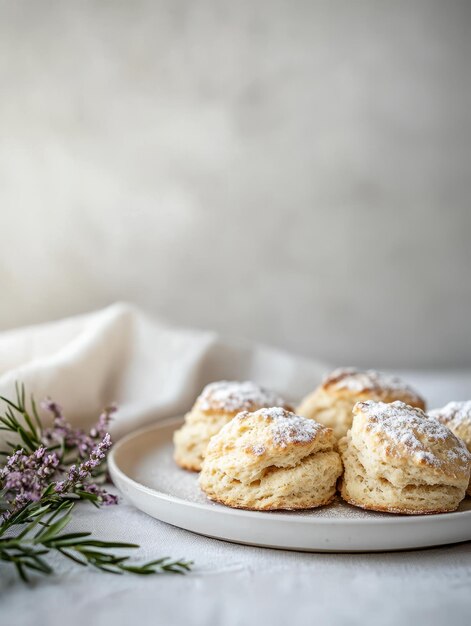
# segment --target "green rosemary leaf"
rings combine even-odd
[[[11,423],[9,419],[5,416],[0,418],[0,422],[4,424],[5,426],[0,428],[3,430],[12,431],[16,430],[15,429],[15,425]]]
[[[55,536],[51,538],[46,540],[44,543],[50,548],[66,547],[70,546],[74,547],[78,545],[85,545],[83,542],[87,540],[87,538],[91,536],[91,533],[85,532],[80,533],[72,533]]]
[[[21,562],[17,562],[15,561],[14,563],[21,579],[26,583],[30,582],[29,581],[29,579],[26,574],[23,565],[22,566]]]
[[[46,543],[50,539],[51,539],[66,526],[68,525],[72,518],[72,514],[69,512],[63,516],[53,523],[47,526],[46,530],[42,532],[34,539],[35,543]]]
[[[152,575],[156,573],[154,570],[145,568],[142,566],[122,566],[121,569],[126,572],[141,575]]]
[[[11,447],[12,451],[16,450],[19,447],[17,443],[14,443],[10,441],[5,441],[6,444]]]
[[[43,429],[42,425],[37,409],[36,401],[35,400],[33,394],[31,394],[30,397],[30,402],[32,409],[33,417],[36,423],[37,428],[39,433],[41,433]]]
[[[52,513],[47,520],[43,524],[42,520],[45,514],[51,510],[51,509],[45,511],[41,516],[37,518],[37,522],[45,527],[51,529],[53,526],[53,522],[62,512],[66,512],[70,515],[73,507],[73,503],[62,502]],[[37,533],[34,538],[40,540],[41,535],[43,535],[45,531],[40,529]],[[55,532],[60,532],[61,528],[60,528]]]
[[[159,566],[166,561],[167,561],[171,558],[169,557],[163,557],[159,559],[153,561],[147,562],[140,567],[147,568],[157,566]]]
[[[31,439],[29,435],[23,428],[19,427],[18,429],[17,427],[17,432],[22,440],[29,449],[29,450],[33,451],[37,449],[37,448]]]
[[[19,412],[21,412],[21,408],[9,399],[5,397],[0,395],[0,400],[7,404],[10,407]]]
[[[50,495],[54,493],[54,486],[53,484],[49,484],[43,492],[42,497],[45,498]]]
[[[165,564],[161,567],[161,571],[170,573],[183,574],[187,571],[190,571],[191,569],[192,562],[177,562],[173,563]]]
[[[93,503],[93,504],[97,504],[99,500],[99,497],[95,494],[93,494],[89,492],[81,490],[77,490],[75,493],[82,499],[87,500]]]
[[[110,567],[104,566],[97,563],[91,563],[93,566],[102,571],[105,572],[113,574],[122,575],[123,572],[119,569],[113,569]]]
[[[29,554],[26,558],[22,559],[22,564],[29,568],[43,573],[48,575],[53,573],[52,567],[48,565],[45,561],[38,556],[30,557]]]
[[[61,547],[57,547],[58,552],[60,553],[67,558],[71,559],[71,560],[80,565],[86,567],[88,564],[86,560],[83,560],[74,555],[63,548]]]
[[[113,548],[124,549],[128,548],[132,549],[136,549],[140,547],[138,544],[117,542],[106,541],[92,540],[87,540],[79,543],[78,546],[88,547],[86,546],[94,547],[110,549]]]
[[[21,405],[23,408],[23,412],[25,409],[25,387],[24,383],[22,383],[19,385],[20,389],[20,393],[19,395],[17,390],[17,396],[18,394],[21,400]],[[16,382],[16,387],[18,390],[18,385]]]
[[[33,434],[35,439],[37,439],[37,435],[35,426],[34,426],[28,413],[24,411],[23,416],[23,417],[27,424],[30,429],[30,434]]]
[[[91,536],[91,532],[77,532],[75,533],[70,533],[64,534],[57,536],[54,540],[55,542],[70,541],[78,539],[83,539]]]

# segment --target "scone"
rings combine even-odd
[[[437,419],[451,430],[457,436],[463,440],[470,452],[471,450],[471,401],[464,401],[462,402],[450,402],[442,408],[432,410],[428,413],[430,417]],[[471,496],[471,480],[467,490],[467,495]]]
[[[426,514],[454,511],[464,497],[469,482],[471,467],[471,456],[463,441],[437,420],[429,417],[420,410],[399,401],[388,404],[381,402],[367,401],[356,404],[353,411],[353,423],[348,435],[339,442],[344,468],[344,475],[341,483],[341,495],[350,504],[366,509],[405,514]]]
[[[296,410],[297,414],[313,419],[333,429],[337,438],[345,436],[352,423],[352,409],[356,402],[370,400],[389,402],[399,400],[411,405],[425,410],[425,401],[416,391],[399,378],[371,370],[361,371],[354,368],[341,368],[334,371],[324,379],[320,386],[303,400]]]
[[[252,411],[265,407],[280,406],[288,409],[292,408],[279,395],[252,382],[218,381],[210,384],[205,387],[191,410],[185,417],[185,424],[174,433],[174,458],[177,464],[183,468],[194,471],[199,471],[210,439],[215,434],[238,413],[245,410]]]
[[[298,416],[280,407],[260,409],[254,412],[241,412],[211,439],[199,479],[200,486],[209,498],[231,507],[258,510],[285,510],[314,508],[329,503],[335,494],[337,480],[343,471],[339,454],[334,450],[335,440],[332,430],[312,420]]]

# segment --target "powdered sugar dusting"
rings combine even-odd
[[[265,452],[266,451],[265,446],[261,445],[253,445],[251,449],[252,453],[257,456],[262,456]]]
[[[323,380],[323,387],[333,387],[337,389],[347,389],[354,392],[360,393],[366,391],[381,391],[401,393],[405,394],[420,402],[423,400],[415,390],[398,377],[386,374],[373,370],[362,371],[355,368],[350,367],[336,369]]]
[[[429,411],[429,416],[445,424],[446,424],[452,421],[457,425],[459,424],[468,425],[471,427],[471,401],[466,401],[460,402],[452,401],[443,407]]]
[[[452,434],[450,430],[438,421],[425,415],[420,409],[414,408],[400,401],[389,403],[366,401],[356,405],[368,418],[367,430],[372,433],[384,435],[393,446],[392,453],[396,447],[398,452],[405,449],[419,461],[424,461],[436,467],[440,467],[447,463],[456,463],[464,468],[468,467],[471,460],[471,456],[463,442]],[[440,456],[434,453],[432,446],[439,442],[447,442],[452,445],[442,446]]]
[[[271,408],[264,408],[255,412],[255,415],[260,415],[266,420],[270,422],[272,438],[274,443],[283,448],[292,443],[308,443],[314,440],[323,427],[312,419],[308,419],[294,414],[280,407],[275,407]]]
[[[236,412],[246,410],[251,410],[263,407],[283,406],[288,407],[286,401],[277,394],[250,381],[241,382],[224,380],[211,383],[206,386],[197,400],[198,407],[202,410],[213,410],[217,409],[229,412]]]

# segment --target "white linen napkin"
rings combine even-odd
[[[37,401],[49,396],[62,406],[68,420],[78,425],[89,426],[95,421],[102,408],[114,400],[120,407],[110,430],[115,438],[138,427],[158,419],[180,414],[187,410],[205,384],[217,379],[252,380],[274,389],[290,400],[296,400],[314,387],[329,368],[326,364],[294,356],[263,346],[252,346],[248,342],[225,339],[213,332],[175,329],[150,318],[137,308],[128,304],[119,303],[99,311],[55,322],[0,333],[0,395],[14,397],[16,381],[24,383],[28,392],[34,394]]]

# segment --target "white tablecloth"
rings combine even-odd
[[[140,624],[233,625],[264,623],[276,625],[298,620],[302,623],[388,625],[424,623],[466,625],[470,624],[471,598],[471,543],[426,550],[383,554],[306,554],[242,546],[197,536],[150,518],[124,503],[97,511],[90,506],[82,505],[70,529],[91,529],[97,537],[136,542],[142,546],[135,558],[150,559],[164,554],[195,560],[194,570],[186,576],[163,575],[150,578],[108,575],[79,567],[60,559],[53,561],[58,574],[26,588],[6,566],[0,564],[1,625],[128,625],[133,621]],[[252,378],[296,399],[315,385],[328,366],[263,348],[223,340],[211,333],[175,331],[150,320],[131,307],[119,304],[98,313],[40,327],[0,334],[0,393],[11,393],[14,379],[21,379],[40,397],[48,393],[61,403],[75,422],[89,425],[103,404],[115,398],[122,406],[113,429],[115,437],[141,424],[185,410],[204,383],[217,378]],[[407,377],[428,397],[431,406],[471,396],[471,372],[437,373],[410,372]]]

